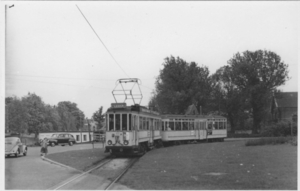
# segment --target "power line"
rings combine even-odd
[[[71,84],[56,83],[50,82],[38,81],[30,80],[26,80],[22,79],[22,83],[23,81],[28,82],[32,82],[43,83],[50,84],[61,85],[70,86],[81,87],[85,88],[86,86],[83,86]],[[94,86],[87,86],[89,87],[97,88],[101,89],[105,89],[110,90],[112,89],[106,88],[105,88]]]
[[[108,52],[115,62],[121,69],[126,75],[126,76],[130,78],[128,74],[127,76],[127,74],[119,64],[113,56],[105,45],[104,43],[100,38],[92,26],[82,12],[78,6],[76,5],[78,9],[82,15],[89,25],[94,32],[95,34],[103,45]]]
[[[68,79],[83,80],[92,80],[107,81],[116,81],[113,79],[97,79],[93,78],[95,79],[89,78],[76,78],[66,77],[62,77],[46,76],[31,75],[15,74],[7,74],[7,73],[4,75],[9,76],[21,76],[34,77],[43,78],[47,78],[62,79]]]

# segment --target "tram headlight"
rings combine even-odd
[[[111,145],[112,143],[112,141],[110,139],[107,143],[109,144],[107,145]]]
[[[129,141],[125,140],[124,143],[124,145],[128,145],[129,143]]]

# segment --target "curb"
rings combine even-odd
[[[81,173],[84,171],[79,170],[69,166],[62,164],[52,160],[45,157],[43,158],[45,159],[41,159],[48,162],[52,164],[53,164],[66,168],[74,170],[80,172]]]

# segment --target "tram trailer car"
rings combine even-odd
[[[162,115],[162,140],[164,145],[173,144],[179,144],[184,143],[204,140],[215,141],[223,141],[227,136],[227,129],[226,131],[227,120],[225,117],[214,115]]]
[[[141,106],[137,104],[130,106],[126,106],[126,103],[112,103],[106,114],[106,125],[107,129],[106,134],[106,143],[105,152],[109,152],[115,155],[123,155],[130,154],[141,155],[158,145],[162,145],[161,138],[161,118],[159,113],[150,110],[145,107]]]

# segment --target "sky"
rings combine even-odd
[[[79,108],[89,119],[102,105],[105,111],[115,102],[112,92],[116,85],[117,80],[123,78],[138,78],[142,81],[140,86],[143,97],[140,105],[147,105],[155,87],[155,80],[163,66],[164,58],[172,56],[179,57],[188,62],[195,62],[200,66],[207,66],[211,75],[219,68],[227,64],[234,54],[248,50],[253,51],[261,49],[272,51],[279,55],[284,63],[289,64],[289,74],[291,78],[285,85],[278,87],[283,91],[298,91],[299,25],[300,7],[298,1],[268,1],[262,2],[252,1],[238,2],[234,1],[216,2],[201,1],[149,2],[115,1],[108,2],[6,2],[7,6],[15,5],[6,11],[5,40],[5,62],[3,66],[5,74],[1,73],[5,78],[5,96],[16,96],[20,98],[30,93],[34,93],[42,98],[46,104],[56,105],[61,101],[70,101],[76,103]],[[2,11],[6,3],[1,2]],[[94,32],[101,38],[101,42]],[[127,106],[132,104],[129,100]],[[84,14],[85,19],[79,10]]]

